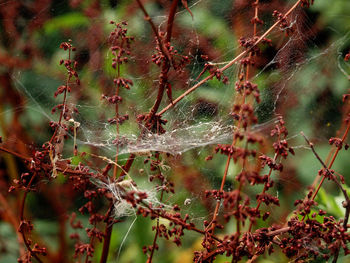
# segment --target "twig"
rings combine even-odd
[[[154,236],[151,252],[149,257],[147,261],[147,263],[152,263],[152,261],[155,249],[156,249],[158,234],[159,236],[159,227],[160,223],[159,221],[159,217],[157,217],[156,230],[156,232]],[[161,189],[160,202],[163,202],[164,192],[164,188]],[[159,166],[158,167],[158,173],[161,174],[162,174],[162,172]],[[157,160],[158,162],[160,159],[158,155]],[[164,181],[162,181],[163,186],[164,185]]]
[[[240,59],[246,55],[263,40],[266,36],[270,34],[273,29],[281,23],[281,20],[277,20],[260,38],[258,38],[250,48],[245,50],[229,62],[226,65],[218,70],[222,72],[229,68],[234,64]],[[191,93],[199,87],[215,76],[214,74],[211,74],[204,79],[193,86],[177,98],[171,103],[160,111],[157,115],[161,115],[163,114],[171,108],[173,107],[186,96]],[[301,2],[301,0],[298,0],[286,13],[283,17],[287,17]]]
[[[111,213],[113,209],[113,201],[111,201],[110,206],[106,214],[106,225],[104,239],[102,253],[100,260],[100,263],[102,263],[106,262],[108,257],[109,251],[110,242],[113,226],[113,224],[109,222],[108,218],[109,218]]]
[[[345,200],[345,202],[343,202],[343,206],[346,210],[345,211],[343,226],[346,232],[347,228],[347,224],[349,219],[350,209],[350,199],[347,193],[347,192],[334,174],[326,165],[322,160],[315,150],[313,144],[307,138],[303,132],[301,132],[301,134],[309,145],[313,153],[322,165],[325,170],[326,170],[327,174],[331,176],[333,180],[338,186],[341,190],[344,196]],[[336,263],[338,258],[340,249],[338,248],[335,253],[334,258],[332,262]]]
[[[69,165],[62,161],[63,162],[56,162],[56,170],[62,173],[62,174],[73,175],[90,175],[91,173],[79,171],[71,169]],[[0,151],[8,153],[21,159],[25,161],[30,162],[32,161],[32,158],[21,154],[10,150],[4,147],[0,146]],[[53,168],[52,164],[42,163],[42,167],[45,171],[49,171],[53,169]]]
[[[177,7],[179,0],[173,0],[172,3],[169,14],[168,19],[167,28],[166,41],[167,43],[170,42],[172,34],[173,23],[174,21],[175,15],[177,8]]]
[[[195,227],[176,218],[172,217],[166,213],[161,213],[154,209],[146,203],[142,201],[140,202],[146,207],[153,213],[158,216],[168,220],[174,223],[175,224],[181,225],[186,228],[184,229],[191,230],[206,236],[207,232],[203,230],[201,230]],[[221,243],[223,242],[223,240],[214,235],[211,235],[212,238],[217,241]]]
[[[157,96],[156,100],[154,104],[150,110],[147,118],[147,122],[152,122],[154,116],[157,112],[160,106],[164,93],[165,87],[167,83],[168,78],[168,74],[172,61],[172,59],[168,49],[165,45],[170,43],[172,32],[173,24],[178,3],[178,0],[173,0],[170,9],[168,17],[166,38],[165,43],[159,33],[140,0],[136,0],[144,13],[146,17],[146,19],[150,24],[157,38],[160,47],[163,54],[168,60],[163,61],[159,78],[159,87]]]
[[[153,21],[149,15],[141,1],[142,0],[136,0],[140,8],[144,14],[145,16],[145,20],[148,21],[156,37],[158,42],[159,42],[159,46],[163,54],[167,59],[170,63],[171,59],[171,57],[167,49],[164,45],[163,41]]]
[[[281,234],[282,234],[289,231],[290,229],[290,227],[283,227],[285,228],[281,228],[267,233],[266,235],[269,236],[275,236]]]
[[[26,237],[24,229],[20,229],[19,232],[21,233],[24,243],[28,250],[31,256],[32,256],[40,263],[44,263],[32,249]],[[20,223],[21,225],[23,221],[24,223],[24,212],[25,202],[28,192],[29,191],[25,191],[24,194],[21,204],[20,213],[20,219],[21,223]],[[28,184],[28,188],[32,182],[35,175],[33,175],[29,183]]]
[[[4,221],[7,219],[14,229],[15,230],[18,242],[20,245],[19,247],[20,255],[23,256],[24,252],[23,242],[24,243],[22,236],[18,233],[17,229],[19,224],[17,219],[12,210],[11,209],[10,205],[7,201],[3,194],[0,191],[0,203],[6,212],[3,217]]]
[[[338,154],[340,150],[340,149],[338,146],[335,152],[329,165],[328,164],[328,169],[331,169]],[[326,176],[323,176],[321,181],[312,198],[312,200],[314,200],[323,183],[326,178]],[[348,122],[347,128],[342,137],[341,142],[344,142],[349,132],[350,126],[350,122]]]
[[[350,209],[350,199],[347,193],[347,192],[337,178],[332,171],[329,170],[329,169],[322,160],[315,150],[313,144],[307,138],[303,132],[301,132],[301,134],[309,145],[312,151],[316,157],[322,165],[327,172],[327,174],[332,176],[332,178],[334,181],[338,186],[342,192],[344,196],[345,200],[345,202],[343,205],[346,210],[344,218],[343,226],[345,229],[346,231],[347,227],[347,224],[349,219]]]

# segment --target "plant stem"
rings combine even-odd
[[[167,48],[166,48],[158,31],[153,21],[149,15],[141,1],[142,0],[137,0],[137,2],[140,8],[144,14],[145,16],[145,20],[148,21],[159,43],[159,48],[160,46],[161,51],[168,61],[171,61],[171,57],[169,53]]]
[[[107,260],[109,252],[109,249],[111,236],[113,225],[114,224],[109,224],[108,221],[106,227],[105,232],[103,246],[102,254],[100,259],[100,263],[105,263]]]
[[[242,52],[228,63],[226,65],[219,69],[220,71],[224,71],[229,68],[233,65],[240,59],[246,55],[256,46],[267,36],[271,33],[271,31],[281,23],[281,20],[278,20],[259,38],[254,43],[250,48],[245,50]],[[167,111],[172,108],[180,101],[189,94],[191,93],[208,81],[214,77],[214,74],[211,74],[190,88],[185,92],[164,108],[158,113],[158,115],[162,115],[163,114]],[[301,2],[301,0],[298,0],[286,13],[284,16],[285,17],[289,16],[292,12],[292,11],[296,9]]]
[[[326,175],[323,175],[323,176],[320,183],[317,188],[314,194],[311,199],[312,200],[314,200],[318,193],[322,185],[326,178]],[[338,154],[340,150],[340,148],[337,148],[334,154],[330,163],[327,168],[327,169],[331,169]],[[350,123],[349,121],[346,130],[343,135],[341,140],[343,143],[346,139],[349,132],[350,127]]]
[[[32,256],[40,263],[42,263],[42,261],[36,254],[32,249],[29,244],[24,232],[26,231],[23,229],[21,229],[20,233],[21,233],[24,243],[28,250],[31,256]],[[21,204],[20,211],[20,219],[21,223],[24,222],[24,211],[25,203],[28,192],[29,191],[25,191],[24,194]],[[30,185],[32,182],[35,176],[36,175],[33,175],[27,187],[30,187]]]

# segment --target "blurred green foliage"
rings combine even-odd
[[[126,102],[120,110],[130,113],[130,118],[135,119],[137,113],[147,112],[153,103],[156,92],[154,84],[159,74],[159,68],[153,65],[147,65],[147,72],[138,74],[131,63],[144,63],[143,57],[150,57],[155,51],[150,49],[149,42],[153,41],[152,31],[135,5],[127,1],[116,1],[116,7],[111,6],[111,1],[101,1],[99,14],[95,17],[87,17],[85,8],[93,1],[86,1],[78,8],[71,8],[67,1],[55,1],[49,7],[51,16],[40,28],[28,37],[40,54],[29,69],[22,69],[12,75],[16,87],[25,99],[21,122],[33,144],[42,144],[50,138],[49,120],[58,118],[50,113],[51,109],[60,99],[53,98],[53,92],[64,82],[65,72],[57,64],[65,55],[59,48],[59,43],[71,39],[81,57],[83,67],[79,73],[82,83],[81,95],[76,102],[72,97],[72,103],[77,104],[83,121],[92,125],[78,135],[105,139],[114,128],[100,127],[107,118],[113,115],[113,109],[100,101],[101,94],[111,90],[114,71],[110,66],[112,58],[108,49],[107,37],[111,27],[108,22],[127,20],[129,32],[136,40],[135,54],[128,65],[122,67],[121,74],[133,79],[135,84],[131,91],[122,91]],[[278,69],[278,54],[276,49],[271,61],[277,61],[264,69],[266,63],[256,70],[254,80],[261,88],[262,102],[255,108],[263,129],[262,134],[268,136],[273,118],[280,113],[284,115],[290,132],[290,144],[296,148],[296,156],[289,159],[286,169],[293,176],[274,175],[279,187],[275,192],[281,200],[281,207],[275,210],[271,221],[258,223],[259,228],[268,225],[272,222],[281,223],[279,218],[286,218],[295,200],[305,195],[307,185],[311,185],[321,166],[298,132],[303,131],[315,143],[317,152],[325,159],[329,151],[328,139],[336,134],[342,120],[341,97],[348,88],[350,83],[337,67],[341,57],[350,47],[350,1],[337,0],[333,1],[316,0],[314,5],[307,11],[299,9],[298,14],[303,17],[302,25],[292,38],[301,38],[304,43],[301,62],[297,67]],[[193,52],[189,45],[197,47],[197,54],[191,53],[192,64],[188,66],[192,80],[201,72],[204,63],[199,56],[205,52],[198,42],[207,41],[211,52],[220,56],[210,58],[215,62],[226,62],[239,53],[237,26],[250,20],[250,16],[240,16],[235,24],[232,14],[237,1],[188,1],[194,18],[183,7],[174,21],[178,26],[173,42],[178,49]],[[207,121],[226,120],[233,101],[237,67],[226,71],[231,83],[227,87],[217,80],[212,80],[182,101],[173,112],[166,113],[166,117],[174,128],[178,117],[189,125]],[[131,216],[114,227],[111,242],[109,262],[145,262],[146,258],[141,248],[152,243],[154,234],[151,227],[157,222]],[[214,189],[219,186],[227,158],[218,155],[210,162],[205,162],[205,157],[212,153],[212,145],[186,152],[180,157],[171,157],[169,164],[186,167],[187,171],[199,173]],[[28,206],[36,230],[53,251],[57,248],[58,225],[39,192],[35,197],[30,195]],[[186,232],[182,248],[159,239],[159,250],[155,254],[154,262],[192,262],[193,250],[200,249],[201,235]],[[182,205],[183,212],[188,212],[196,224],[209,216],[198,193],[192,193],[182,185],[185,180],[179,167],[175,167],[174,172],[166,171],[175,180],[176,194],[169,197],[172,203],[183,203],[188,197],[191,201],[190,206]],[[334,184],[327,183],[318,195],[319,206],[337,218],[341,218],[345,212],[341,205],[342,197]],[[0,248],[5,247],[0,256],[0,263],[15,262],[19,251],[14,230],[6,222],[0,224]],[[202,101],[216,104],[217,114],[198,113],[199,118],[185,119],[193,113],[191,107]],[[348,168],[349,152],[341,152],[333,168],[344,176],[348,186],[350,173]],[[149,2],[145,6],[156,23],[164,25],[166,12],[159,3]],[[133,179],[144,188],[153,188],[146,175],[139,174],[138,169],[144,166],[140,157],[136,162],[132,171]],[[236,183],[234,177],[240,169],[239,165],[230,167],[226,188],[234,188]],[[275,253],[273,257],[262,258],[259,262],[289,262],[281,253]],[[121,128],[122,133],[137,134],[138,126],[131,121]],[[286,37],[281,39],[275,31],[271,37],[281,49],[290,40]],[[4,104],[0,109],[5,121],[12,118],[11,106]],[[178,96],[188,87],[178,84],[173,96]],[[95,262],[97,262],[102,249],[100,243],[96,248]],[[96,151],[82,144],[81,149],[89,154]],[[103,39],[97,40],[95,50],[90,47],[94,37]],[[85,200],[75,200],[73,211]],[[94,32],[93,24],[100,25],[101,32]],[[249,194],[255,195],[262,189],[252,189]],[[84,59],[84,51],[90,48],[89,57]],[[110,150],[102,147],[101,151],[112,156]],[[214,262],[227,262],[226,258],[219,258]],[[93,60],[94,52],[103,59]],[[88,217],[79,215],[79,219],[86,222]],[[74,157],[73,164],[78,164],[81,159]],[[233,223],[229,222],[228,232],[233,230]],[[73,252],[73,242],[67,240]],[[122,155],[120,160],[125,160],[128,155]],[[170,102],[166,100],[161,106],[165,106]],[[181,30],[192,36],[182,35]],[[347,258],[338,262],[350,262]],[[262,1],[265,6],[270,1]],[[67,143],[72,145],[72,137]],[[6,239],[6,247],[2,244]]]

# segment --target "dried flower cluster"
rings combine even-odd
[[[69,238],[75,243],[73,259],[77,262],[91,262],[98,257],[99,262],[104,263],[111,253],[109,249],[114,226],[124,221],[130,215],[152,220],[153,242],[140,248],[149,262],[154,262],[155,255],[161,246],[160,239],[168,240],[179,247],[183,246],[183,239],[189,231],[201,235],[201,247],[193,253],[193,262],[213,262],[220,256],[225,256],[234,263],[244,259],[251,263],[266,254],[270,255],[279,250],[294,262],[308,262],[312,260],[328,260],[332,258],[335,263],[340,254],[350,255],[348,247],[350,236],[348,232],[348,222],[350,210],[350,201],[344,185],[346,179],[332,168],[339,152],[348,150],[349,145],[346,141],[350,127],[349,108],[344,114],[344,133],[328,140],[334,150],[329,162],[324,162],[316,152],[312,143],[303,135],[307,144],[321,164],[316,182],[304,198],[296,201],[292,215],[278,224],[272,224],[271,213],[282,204],[276,192],[276,182],[273,175],[279,176],[286,169],[285,164],[295,152],[288,140],[288,131],[282,115],[277,117],[270,132],[271,138],[264,137],[252,128],[259,122],[255,107],[262,101],[260,88],[252,79],[253,73],[260,61],[264,49],[274,46],[268,34],[277,27],[288,36],[295,34],[295,29],[288,16],[298,7],[309,8],[315,1],[298,0],[287,12],[272,11],[275,22],[264,34],[257,29],[265,23],[258,17],[261,5],[258,0],[253,1],[254,18],[249,19],[254,29],[250,37],[241,37],[238,42],[242,53],[221,68],[209,61],[209,55],[203,53],[201,57],[205,62],[196,80],[196,84],[174,100],[173,93],[176,78],[183,78],[188,73],[186,68],[191,62],[191,58],[177,50],[172,38],[175,16],[180,4],[178,0],[171,1],[165,30],[154,23],[141,0],[136,0],[150,27],[154,36],[153,54],[150,58],[158,72],[158,80],[153,83],[156,93],[152,107],[146,112],[139,112],[134,116],[122,113],[131,102],[124,98],[125,92],[132,92],[134,81],[123,75],[123,67],[128,67],[138,40],[127,33],[128,22],[111,22],[113,29],[108,38],[109,51],[112,57],[110,67],[114,75],[112,80],[101,80],[106,86],[100,98],[114,108],[107,121],[115,130],[113,141],[116,157],[112,160],[94,151],[86,152],[76,146],[76,136],[79,124],[75,119],[78,109],[67,102],[71,94],[85,88],[78,75],[79,63],[72,55],[77,51],[70,40],[59,45],[69,55],[58,63],[65,68],[65,83],[59,86],[53,95],[57,99],[62,97],[62,102],[52,108],[52,114],[59,113],[58,120],[49,123],[53,131],[51,139],[26,155],[6,148],[6,140],[0,137],[0,151],[12,154],[24,161],[26,169],[18,178],[13,179],[9,189],[10,194],[22,193],[18,219],[13,222],[26,249],[19,257],[18,262],[63,262],[61,257],[49,253],[49,246],[34,240],[33,230],[36,226],[25,216],[26,202],[29,193],[36,193],[47,187],[41,183],[45,181],[57,187],[54,193],[66,195],[70,207],[79,198],[79,213],[89,218],[86,226],[79,220],[76,212],[58,216],[63,229],[68,217],[70,227],[73,231]],[[199,223],[188,213],[184,212],[180,203],[170,204],[166,201],[176,194],[176,179],[168,175],[165,161],[170,155],[156,151],[144,154],[141,174],[147,171],[149,181],[153,186],[152,190],[140,189],[130,174],[137,158],[132,152],[126,161],[119,159],[120,148],[128,142],[120,133],[121,128],[133,121],[139,126],[139,140],[146,136],[165,134],[168,121],[163,117],[164,113],[173,108],[182,99],[208,81],[215,79],[235,91],[235,97],[228,113],[233,129],[230,144],[217,144],[213,154],[205,159],[210,162],[216,158],[225,158],[226,164],[217,187],[207,189],[201,193],[203,205],[208,209],[208,216]],[[319,206],[316,198],[326,178],[330,180],[344,195],[344,219],[337,219]],[[64,158],[65,144],[69,139],[69,134],[74,134],[73,156],[79,158],[79,164],[73,164],[71,159]],[[239,65],[235,84],[231,85],[224,71],[235,64]],[[228,183],[229,170],[233,165],[239,168],[230,187]],[[84,11],[92,18],[99,9],[91,6]],[[191,171],[183,175],[194,188]],[[181,6],[191,14],[187,1],[181,0]],[[65,233],[62,229],[62,250],[66,251]],[[349,94],[344,94],[343,100],[345,106],[348,102]],[[55,204],[59,214],[63,204]],[[64,178],[64,183],[53,184],[60,178]],[[350,54],[345,54],[344,61],[349,62]],[[161,110],[163,101],[170,104]],[[271,153],[262,149],[270,145]],[[101,253],[96,253],[97,246],[101,246]],[[185,206],[191,202],[186,199]],[[166,92],[167,101],[163,98]]]

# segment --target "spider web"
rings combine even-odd
[[[120,126],[120,136],[126,142],[118,149],[122,159],[131,153],[141,156],[148,155],[152,150],[175,155],[182,154],[193,149],[199,151],[206,146],[226,143],[230,143],[235,127],[229,114],[235,97],[234,85],[238,74],[238,64],[224,72],[231,83],[225,85],[215,79],[209,81],[179,102],[175,107],[163,115],[168,121],[165,133],[160,135],[149,133],[140,138],[140,127],[134,125],[137,114],[148,112],[156,97],[159,69],[153,68],[147,73],[139,76],[128,73],[123,76],[132,79],[134,84],[130,91],[122,91],[123,103],[120,113],[129,115],[130,120]],[[278,27],[270,36],[274,41],[278,40],[280,44],[269,54],[270,60],[257,69],[251,80],[259,84],[261,88],[262,103],[257,105],[255,110],[261,122],[251,128],[252,132],[268,133],[279,114],[294,117],[288,124],[294,134],[290,137],[294,139],[303,128],[303,117],[308,109],[292,105],[290,111],[280,107],[292,100],[317,95],[319,87],[310,85],[302,75],[305,70],[317,67],[321,70],[326,67],[338,67],[342,73],[346,74],[346,68],[340,61],[339,56],[348,40],[348,35],[343,36],[328,46],[319,48],[313,41],[312,25],[307,19],[303,10],[299,8],[293,14],[289,20],[296,32],[287,37]],[[76,107],[79,111],[68,124],[80,126],[75,133],[69,133],[70,140],[66,141],[66,149],[73,149],[73,141],[82,151],[90,147],[100,150],[100,156],[104,156],[111,160],[115,158],[116,146],[113,142],[116,137],[115,127],[106,120],[114,115],[112,107],[100,100],[100,94],[94,90],[87,102],[79,101],[75,93],[69,94],[68,101],[70,108]],[[43,67],[37,67],[36,72],[20,70],[14,72],[12,76],[17,88],[26,98],[25,106],[28,113],[28,130],[35,131],[36,136],[40,138],[40,131],[30,125],[40,119],[43,126],[49,121],[54,121],[58,118],[49,111],[60,99],[53,99],[52,94],[57,86],[46,86],[45,80],[52,85],[52,72],[47,73]],[[196,78],[206,62],[201,59],[201,36],[207,34],[200,26],[208,16],[206,9],[211,6],[208,1],[201,0],[193,3],[190,7],[194,15],[193,19],[186,10],[179,11],[174,19],[185,28],[191,37],[183,37],[175,34],[173,40],[175,47],[185,50],[192,61],[188,68],[188,79],[180,89],[174,91],[174,98],[197,83]],[[221,48],[218,56],[208,62],[214,65],[223,66],[241,52],[237,42],[226,42],[227,46]],[[136,38],[149,39],[153,33],[149,30],[141,34],[133,28],[133,23],[141,23],[143,20],[141,14],[129,20],[130,34],[136,33]],[[160,12],[151,4],[146,7],[152,12],[152,18],[161,30],[166,23],[166,16],[156,14]],[[94,89],[95,80],[85,81],[84,74],[82,78],[83,85],[82,90]],[[138,54],[132,54],[129,64],[145,63]],[[110,52],[103,46],[99,47],[105,51],[105,61],[110,61],[111,57]],[[316,79],[321,72],[308,72],[308,79]],[[103,70],[111,71],[108,65],[97,69],[93,74],[99,74]],[[272,19],[260,30],[263,32],[273,23]],[[95,19],[94,23],[108,23],[107,19]],[[176,76],[170,77],[170,82],[176,83]],[[165,98],[161,107],[165,106],[170,102]],[[72,155],[72,150],[68,150],[65,159]],[[34,78],[39,86],[29,84]],[[301,142],[293,147],[305,148]],[[64,56],[61,50],[55,56]],[[325,124],[324,129],[331,129],[335,126],[329,127]],[[117,20],[116,16],[107,18]],[[299,116],[293,115],[295,110]],[[145,22],[144,27],[150,27]],[[233,40],[228,38],[223,41]]]
[[[302,129],[311,135],[310,127],[305,125],[305,118],[320,122],[323,130],[317,140],[328,141],[328,133],[334,133],[338,124],[320,115],[313,115],[309,113],[317,110],[317,102],[310,105],[310,101],[317,101],[317,96],[324,91],[324,86],[331,85],[322,74],[328,71],[330,75],[338,77],[349,73],[349,66],[342,62],[343,49],[349,44],[349,34],[339,37],[330,44],[319,46],[312,31],[312,23],[308,21],[303,10],[298,8],[289,19],[296,32],[287,37],[278,27],[270,36],[277,48],[267,51],[267,60],[254,71],[251,81],[260,84],[262,102],[254,108],[260,122],[251,128],[250,132],[268,134],[278,115],[282,114],[289,120],[287,124],[292,133],[288,139],[296,149],[305,150],[305,144],[299,138],[299,133]],[[126,142],[119,149],[120,161],[132,153],[142,157],[154,151],[171,154],[175,157],[192,151],[199,152],[211,145],[230,143],[235,126],[229,114],[235,97],[234,83],[237,79],[239,65],[236,64],[223,73],[228,77],[230,83],[226,85],[214,79],[207,82],[182,100],[163,115],[169,121],[165,126],[166,132],[160,135],[149,133],[140,138],[140,129],[135,121],[138,114],[148,112],[156,97],[159,72],[159,68],[153,67],[145,74],[133,74],[125,70],[123,77],[133,79],[134,85],[130,90],[122,90],[123,104],[119,112],[129,115],[130,120],[120,126],[120,136]],[[67,100],[70,108],[76,107],[80,113],[75,113],[69,125],[80,125],[75,134],[70,132],[65,148],[64,158],[71,158],[73,150],[73,142],[77,144],[79,151],[87,151],[91,147],[110,160],[115,160],[116,146],[113,142],[116,137],[116,128],[108,123],[107,119],[114,116],[114,108],[100,100],[101,90],[97,88],[97,76],[103,71],[111,71],[108,67],[111,56],[106,47],[108,34],[100,48],[107,62],[89,75],[83,70],[81,74],[82,90],[86,90],[86,100],[80,98],[74,90]],[[47,140],[47,125],[48,121],[57,121],[57,116],[51,114],[51,108],[61,101],[53,98],[53,91],[63,83],[54,76],[58,70],[64,76],[64,72],[57,67],[47,71],[45,64],[30,70],[17,70],[11,75],[18,91],[26,98],[24,109],[26,113],[25,125],[33,137],[41,138],[40,144]],[[173,41],[176,48],[186,51],[192,62],[188,67],[188,80],[182,85],[176,82],[176,75],[169,78],[175,85],[173,97],[175,98],[197,83],[196,79],[206,62],[201,59],[203,35],[209,38],[221,37],[217,32],[205,32],[201,26],[209,16],[206,10],[210,5],[210,1],[201,0],[191,3],[190,8],[194,16],[193,20],[186,10],[178,12],[175,19],[187,32],[191,37],[174,34]],[[218,55],[210,58],[209,63],[219,66],[225,65],[241,51],[235,37],[227,37],[219,45]],[[153,37],[148,24],[144,22],[141,13],[127,20],[130,26],[130,35],[135,34],[136,39],[146,40]],[[201,197],[194,194],[186,195],[182,209],[190,214],[195,222],[211,216],[204,212],[193,212],[194,204],[201,201]],[[166,23],[166,16],[151,4],[146,6],[156,24],[162,29]],[[122,202],[121,207],[116,207],[116,216],[134,215],[129,206]],[[96,18],[93,22],[107,24],[111,20],[120,19],[107,12],[104,18]],[[330,91],[338,98],[343,94],[346,86],[341,83]],[[131,56],[129,64],[145,63],[144,59],[136,53]],[[51,61],[56,64],[64,54],[57,50]],[[15,109],[8,109],[0,113],[6,117],[13,111],[23,110],[21,106]],[[118,198],[115,186],[106,184],[104,186]],[[154,202],[158,201],[153,193],[158,190],[150,188],[149,192]],[[226,32],[221,34],[229,33],[230,20],[227,18]],[[272,19],[261,30],[262,34],[272,23]],[[164,98],[161,109],[169,104],[169,100]],[[140,24],[143,30],[133,28],[133,23]],[[321,101],[326,104],[332,109],[331,102]],[[111,82],[114,72],[109,72]],[[150,186],[145,183],[146,190]],[[78,41],[73,39],[73,45]],[[101,187],[101,182],[95,184]]]
[[[237,64],[225,72],[230,81],[230,85],[225,85],[215,80],[210,81],[185,98],[172,109],[164,115],[168,121],[165,134],[158,135],[149,133],[140,140],[139,135],[139,128],[131,125],[121,126],[120,137],[125,138],[126,144],[118,150],[120,155],[128,153],[147,153],[154,151],[169,153],[173,155],[180,154],[195,148],[229,142],[232,136],[232,132],[235,128],[228,114],[235,95],[233,85],[237,78]],[[298,19],[302,11],[298,10],[292,18],[292,25],[297,26],[294,34],[284,39],[282,44],[269,62],[252,77],[252,81],[261,82],[262,77],[270,86],[262,90],[263,102],[255,108],[262,121],[252,129],[257,131],[262,130],[271,125],[278,114],[278,106],[289,100],[290,90],[295,91],[291,84],[297,82],[301,71],[319,62],[325,63],[324,57],[332,58],[333,66],[340,65],[335,55],[342,47],[347,40],[347,35],[315,54],[310,54],[301,49],[313,45],[317,48],[316,44],[312,44],[312,37],[303,33],[308,24],[304,20],[300,26]],[[112,159],[115,152],[115,146],[113,142],[116,137],[115,127],[110,125],[106,120],[100,119],[97,115],[104,115],[114,116],[108,113],[113,110],[99,99],[87,103],[75,101],[74,94],[67,100],[71,107],[77,107],[80,113],[73,116],[79,127],[76,138],[77,146],[91,146],[101,149]],[[24,71],[17,71],[12,76],[18,90],[27,97],[26,108],[36,114],[40,114],[48,121],[55,121],[56,117],[51,114],[49,109],[58,103],[59,99],[53,100],[50,92],[56,88],[43,85],[38,88],[27,87],[28,78],[34,78]],[[123,114],[128,114],[131,119],[130,123],[134,122],[137,114],[147,112],[157,93],[158,71],[140,76],[126,75],[136,83],[131,90],[123,93],[126,105],[136,97],[141,99],[135,107],[123,109]],[[199,50],[199,33],[196,25],[201,22],[196,14],[196,9],[208,4],[204,1],[199,1],[192,4],[191,9],[195,15],[192,21],[185,21],[191,19],[188,13],[184,10],[177,13],[176,18],[187,26],[191,26],[189,31],[194,37],[190,41],[194,47],[188,54],[194,62],[189,66],[190,71],[189,78],[185,87],[175,93],[177,95],[196,84],[195,78],[197,77],[199,68],[203,68],[204,64],[200,59],[198,54],[192,54],[193,50]],[[224,60],[230,55],[239,53],[238,44],[231,45],[223,50],[223,54],[208,62],[219,66],[229,62]],[[297,96],[314,93],[316,88],[300,86],[297,92]],[[160,26],[167,22],[165,16],[155,16],[154,19]],[[150,87],[145,83],[145,79],[154,83],[149,91],[140,98],[140,92]],[[272,38],[277,37],[281,34],[277,28],[272,34]],[[137,55],[132,57],[130,63],[139,63]],[[179,42],[179,46],[187,44],[175,37],[174,42]],[[82,88],[89,89],[89,82]],[[110,59],[110,54],[106,53],[106,60]],[[320,73],[314,72],[310,79]],[[167,105],[169,101],[165,99],[163,105]],[[39,82],[42,75],[36,75]],[[298,125],[298,121],[293,121],[293,125]],[[343,73],[347,71],[341,67]],[[71,132],[70,137],[75,137]],[[92,114],[93,111],[100,114]],[[264,96],[268,96],[267,100]]]

